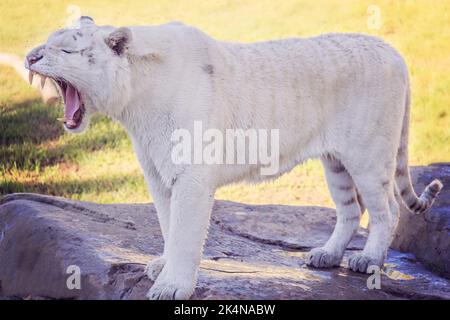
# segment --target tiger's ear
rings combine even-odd
[[[105,41],[108,46],[115,53],[120,56],[124,54],[127,50],[132,38],[131,30],[128,28],[124,27],[120,27],[112,32],[106,37]]]
[[[85,27],[95,25],[95,23],[92,17],[88,16],[81,16],[78,21],[81,27]]]
[[[95,22],[94,22],[93,18],[92,18],[88,16],[82,16],[79,18],[70,26],[67,28],[74,29],[79,29],[92,26],[95,26]]]

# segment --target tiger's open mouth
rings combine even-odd
[[[64,118],[58,120],[62,121],[67,129],[75,129],[79,128],[82,123],[85,112],[85,107],[83,102],[82,102],[80,93],[76,87],[66,80],[62,78],[51,78],[55,84],[59,92],[63,99],[64,103]],[[39,74],[41,78],[41,87],[44,87],[46,79],[51,77]],[[29,76],[30,85],[36,72],[30,71]]]

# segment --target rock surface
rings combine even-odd
[[[43,299],[143,299],[152,282],[143,274],[145,263],[162,253],[162,239],[153,205],[102,205],[31,194],[11,194],[1,200],[0,211],[0,298]],[[307,268],[304,263],[305,254],[310,248],[322,245],[330,234],[335,222],[335,210],[318,207],[268,206],[253,206],[217,200],[213,210],[211,225],[199,276],[199,282],[192,299],[430,299],[435,298],[450,299],[450,281],[428,271],[411,255],[391,250],[381,278],[381,289],[368,290],[367,285],[368,275],[357,274],[347,270],[347,256],[353,250],[361,249],[364,242],[365,233],[362,229],[352,243],[340,268],[322,270]],[[72,265],[79,266],[81,273],[81,290],[69,290],[66,284],[69,276],[66,269]]]
[[[400,221],[393,241],[391,247],[404,252],[411,252],[429,269],[449,279],[450,279],[450,163],[442,163],[440,164],[435,164],[425,167],[415,167],[411,170],[414,187],[416,192],[420,194],[424,189],[428,183],[437,178],[445,185],[432,208],[424,214],[418,215],[412,214],[403,206],[400,213]]]

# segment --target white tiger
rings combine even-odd
[[[125,27],[97,26],[90,17],[81,17],[79,29],[62,29],[51,35],[47,43],[32,50],[24,62],[32,75],[36,73],[52,79],[58,84],[65,101],[65,128],[71,132],[81,132],[87,127],[90,116],[96,112],[101,112],[120,122],[128,132],[140,162],[157,210],[164,241],[164,252],[160,258],[149,263],[147,269],[149,277],[155,281],[147,294],[150,299],[188,299],[194,291],[216,188],[240,180],[258,181],[268,177],[259,175],[259,165],[204,165],[174,164],[171,160],[171,133],[178,128],[192,130],[194,121],[201,121],[206,128],[252,128],[279,129],[279,176],[307,158],[320,158],[324,167],[329,188],[337,209],[337,221],[334,232],[323,247],[313,249],[308,255],[306,264],[320,268],[339,266],[346,248],[359,224],[361,213],[367,206],[370,217],[370,233],[363,251],[353,254],[349,261],[350,269],[365,273],[369,265],[382,266],[398,219],[397,194],[412,212],[421,213],[430,207],[443,185],[435,179],[418,198],[411,187],[407,156],[410,97],[408,74],[404,60],[393,48],[377,38],[358,34],[329,34],[303,39],[289,39],[248,44],[217,41],[195,28],[179,23],[171,23],[158,26],[141,26]]]

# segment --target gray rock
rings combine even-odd
[[[400,219],[396,234],[391,247],[404,252],[411,252],[427,267],[435,272],[440,274],[450,280],[450,163],[444,163],[440,164],[435,164],[425,167],[415,167],[411,170],[414,187],[416,191],[419,195],[432,180],[437,178],[441,180],[444,185],[444,187],[437,199],[432,208],[424,214],[418,215],[411,214],[405,207],[401,207]]]
[[[152,282],[143,274],[145,263],[162,253],[162,239],[153,205],[101,205],[32,194],[10,194],[0,201],[0,299],[143,299]],[[368,275],[357,274],[347,270],[347,255],[341,267],[327,270],[310,269],[304,265],[305,254],[311,247],[322,245],[328,237],[335,222],[334,210],[316,207],[268,206],[252,206],[216,200],[203,261],[201,265],[198,285],[192,299],[428,299],[433,298],[450,299],[450,282],[426,270],[412,255],[391,251],[381,278],[381,290],[367,288]],[[81,271],[81,290],[68,290],[66,283],[68,278],[67,267],[77,265]],[[364,232],[362,229],[348,253],[361,247],[364,239]]]

